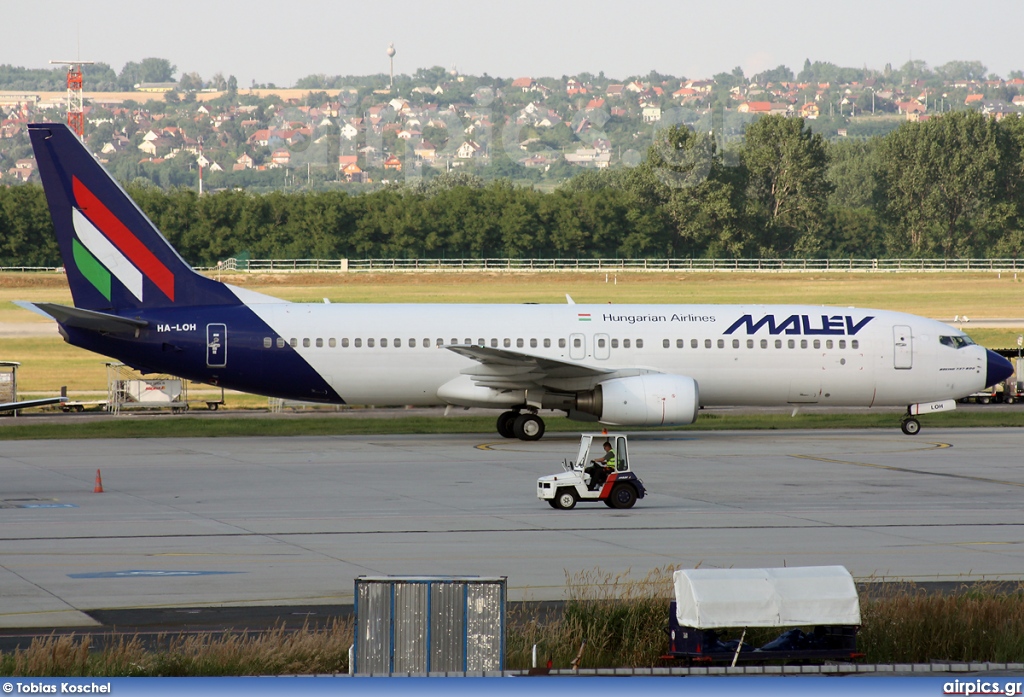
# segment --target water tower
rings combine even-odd
[[[393,90],[393,77],[394,73],[393,66],[394,57],[396,53],[393,42],[391,42],[387,48],[386,53],[389,58],[390,62],[390,76],[389,91]]]

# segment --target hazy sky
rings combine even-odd
[[[118,73],[126,62],[147,57],[167,58],[183,72],[197,71],[204,79],[217,72],[235,75],[243,88],[253,80],[286,86],[311,73],[354,75],[388,72],[386,49],[390,41],[396,45],[395,73],[413,73],[418,67],[455,66],[463,73],[505,77],[570,75],[584,71],[620,78],[654,71],[699,79],[740,65],[748,76],[781,63],[799,72],[806,57],[852,67],[882,68],[888,61],[897,68],[911,58],[936,66],[951,60],[978,60],[1004,78],[1010,70],[1024,69],[1024,55],[1017,40],[1024,20],[1024,0],[927,1],[879,0],[801,2],[797,0],[587,0],[518,0],[507,2],[451,0],[363,2],[308,0],[297,2],[182,0],[138,3],[108,0],[0,0],[0,63],[45,68],[49,59],[82,58],[110,64]]]

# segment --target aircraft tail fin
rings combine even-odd
[[[238,298],[223,284],[198,274],[184,261],[117,182],[113,179],[65,124],[29,124],[29,133],[53,222],[75,307],[94,311],[121,312],[152,308],[197,305],[239,304]]]

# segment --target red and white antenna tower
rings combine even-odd
[[[82,65],[92,65],[93,61],[55,61],[51,60],[49,64],[68,65],[67,80],[67,97],[68,103],[67,120],[68,126],[84,141],[84,111]]]

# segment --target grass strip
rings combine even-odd
[[[66,422],[42,421],[37,423],[5,422],[0,428],[0,440],[124,438],[183,438],[187,437],[304,436],[418,434],[489,434],[495,437],[495,418],[478,416],[450,417],[403,416],[398,418],[371,418],[306,415],[244,417],[150,414],[142,416],[111,416],[102,420],[80,420],[68,415]],[[843,429],[898,429],[900,416],[897,412],[881,413],[820,414],[802,413],[795,416],[780,414],[722,414],[702,413],[694,426],[648,429],[628,428],[629,432],[668,432],[736,430]],[[994,427],[1003,428],[1024,428],[1024,408],[963,411],[930,415],[922,419],[922,428]],[[570,421],[564,418],[545,418],[547,432],[582,432],[600,430],[600,425]]]

